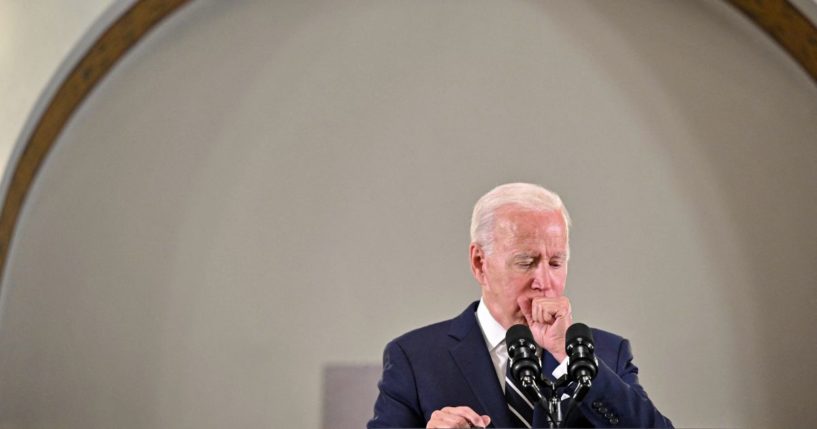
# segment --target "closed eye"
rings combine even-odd
[[[539,257],[531,255],[521,254],[514,257],[514,265],[521,269],[529,270],[537,265],[539,261]]]

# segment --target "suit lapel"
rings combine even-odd
[[[495,427],[509,427],[513,426],[501,387],[483,337],[474,313],[476,306],[472,305],[457,318],[453,322],[449,335],[460,341],[449,349],[450,354],[460,370],[464,378],[486,412],[492,419],[491,425]]]

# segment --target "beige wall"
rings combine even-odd
[[[36,101],[62,63],[92,25],[114,0],[87,0],[67,2],[63,0],[0,0],[0,101],[0,166],[5,166],[11,152]]]
[[[290,424],[316,428],[320,423],[321,368],[330,363],[378,362],[384,343],[408,329],[453,316],[479,293],[467,269],[468,218],[475,199],[496,184],[517,179],[545,184],[562,194],[575,221],[569,290],[577,320],[630,337],[643,382],[655,402],[679,426],[749,426],[817,423],[808,390],[816,370],[802,364],[817,352],[814,329],[816,230],[817,88],[764,34],[721,2],[329,2],[196,2],[180,12],[129,54],[80,109],[49,158],[25,207],[3,283],[0,329],[0,423],[10,427],[266,427]]]

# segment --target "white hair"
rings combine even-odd
[[[511,183],[498,186],[481,197],[474,206],[470,228],[471,242],[481,246],[487,255],[492,253],[494,227],[497,210],[508,205],[512,205],[535,211],[559,211],[563,216],[568,232],[571,223],[569,215],[559,195],[538,185],[526,183]]]

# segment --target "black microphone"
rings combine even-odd
[[[589,388],[591,384],[591,380],[595,377],[598,369],[598,362],[594,354],[594,342],[591,330],[587,325],[580,323],[575,323],[568,328],[566,335],[566,352],[568,356],[568,374],[571,380],[575,381]]]
[[[537,346],[533,339],[530,329],[524,325],[518,324],[511,327],[506,334],[506,344],[510,360],[512,377],[522,385],[526,389],[536,387],[535,381],[541,377],[541,370],[538,357],[536,355]]]

